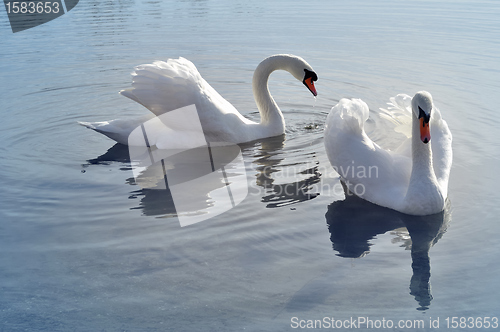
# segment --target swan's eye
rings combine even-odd
[[[430,115],[430,111],[429,114],[426,114],[420,106],[418,106],[419,112],[419,114],[418,119],[423,118],[425,123],[428,123],[430,119],[431,113]]]
[[[305,74],[304,79],[305,80],[309,78],[311,78],[312,81],[317,81],[318,79],[317,74],[313,71],[307,70],[309,69],[304,69]]]

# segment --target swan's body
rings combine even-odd
[[[448,181],[452,160],[452,137],[448,127],[437,108],[433,106],[431,94],[419,91],[414,98],[404,95],[399,95],[392,99],[392,110],[381,114],[399,125],[396,131],[408,133],[410,137],[395,151],[385,150],[369,138],[364,130],[364,122],[368,119],[369,107],[360,99],[342,99],[331,111],[327,119],[325,131],[325,147],[329,160],[351,192],[370,202],[405,213],[415,215],[428,215],[443,211],[448,193]],[[411,99],[411,110],[408,105]]]
[[[283,115],[268,90],[268,79],[271,73],[276,70],[285,70],[304,83],[315,96],[317,94],[313,83],[318,79],[311,66],[302,58],[291,55],[276,55],[265,59],[259,65],[255,71],[253,79],[253,92],[261,117],[260,123],[254,122],[242,116],[237,110],[203,79],[193,63],[184,58],[170,59],[166,62],[159,61],[149,64],[137,66],[133,74],[132,88],[120,91],[121,94],[143,105],[153,113],[147,117],[133,120],[117,120],[91,123],[81,122],[80,124],[97,131],[122,144],[135,145],[144,145],[143,141],[129,140],[129,136],[132,131],[149,119],[186,106],[194,104],[207,141],[220,141],[234,143],[241,143],[284,134],[285,124]],[[149,144],[159,147],[175,148],[175,142],[189,140],[189,133],[177,127],[175,123],[161,123],[159,120],[157,130],[148,130]]]

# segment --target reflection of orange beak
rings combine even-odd
[[[317,96],[317,94],[312,77],[310,77],[306,79],[305,78],[304,83],[306,86],[311,92],[314,96]]]
[[[430,140],[431,138],[430,134],[429,121],[425,122],[424,118],[420,118],[420,137],[423,143],[427,144]]]

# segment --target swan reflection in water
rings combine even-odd
[[[430,283],[430,263],[429,250],[444,234],[451,219],[450,204],[448,200],[445,211],[437,214],[426,216],[415,216],[403,214],[393,210],[381,207],[361,199],[354,195],[346,192],[346,199],[342,201],[335,201],[328,206],[326,217],[333,249],[338,252],[337,256],[352,258],[359,258],[369,254],[371,244],[368,242],[378,235],[388,232],[396,236],[395,241],[404,243],[401,246],[411,250],[412,265],[413,275],[410,282],[410,294],[414,296],[419,305],[418,310],[425,310],[429,308],[432,298]]]
[[[315,198],[317,194],[311,192],[314,184],[319,183],[321,175],[318,171],[318,163],[298,161],[311,158],[304,157],[305,152],[295,145],[291,152],[284,149],[285,134],[259,141],[226,147],[220,150],[219,159],[225,165],[216,165],[215,169],[205,162],[200,162],[200,154],[207,154],[205,149],[192,149],[161,158],[155,158],[156,163],[141,170],[140,175],[126,180],[130,185],[139,184],[142,188],[131,192],[129,199],[141,198],[139,205],[132,209],[141,209],[145,215],[160,216],[165,218],[178,217],[192,218],[198,216],[202,219],[204,214],[217,215],[235,206],[234,202],[227,200],[229,183],[233,190],[229,194],[230,199],[242,201],[248,190],[251,195],[260,195],[262,201],[269,208],[284,206]],[[108,164],[114,162],[124,163],[122,170],[137,172],[137,167],[129,156],[129,147],[121,144],[116,144],[105,153],[93,160],[88,160],[88,164]],[[231,163],[240,153],[241,148],[245,161],[252,161],[245,166],[242,161],[239,165],[256,172],[254,181],[252,175],[248,181],[244,170]],[[182,191],[173,192],[174,186],[181,184],[170,179],[195,179],[205,176],[204,181],[193,181],[190,189],[188,181]],[[225,166],[225,177],[205,177],[221,166]],[[169,175],[168,182],[163,176],[163,167]],[[238,192],[246,192],[237,197]],[[292,153],[291,158],[285,155]],[[212,148],[212,154],[216,151]]]
[[[142,209],[145,216],[146,215],[153,216],[162,215],[166,217],[171,216],[175,216],[176,212],[172,196],[170,190],[157,190],[145,188],[131,191],[129,198],[132,199],[136,199],[141,197],[139,205],[131,209]],[[132,169],[128,147],[129,146],[117,143],[103,154],[93,159],[87,160],[88,164],[83,165],[83,167],[87,167],[90,165],[108,165],[114,163],[119,163],[123,165],[119,170],[128,171],[132,171]],[[126,182],[130,185],[137,185],[134,177],[126,178]]]
[[[276,208],[290,205],[309,200],[319,196],[314,191],[314,185],[320,183],[321,177],[318,167],[319,162],[315,161],[315,152],[305,152],[299,140],[295,140],[292,148],[288,149],[285,145],[285,135],[281,135],[257,142],[241,145],[246,159],[251,159],[255,170],[255,181],[250,183],[251,193],[257,194],[261,196],[261,202],[265,203],[267,208]],[[307,145],[312,144],[308,141]]]
[[[209,219],[234,207],[244,200],[248,192],[247,178],[240,148],[235,144],[207,142],[204,146],[188,149],[158,149],[154,147],[127,147],[130,158],[131,169],[134,174],[134,183],[140,186],[145,197],[140,204],[158,203],[162,206],[171,206],[182,227]],[[109,159],[111,151],[97,159]],[[150,206],[145,206],[145,213],[150,212]],[[114,151],[119,152],[118,146]],[[170,216],[174,216],[173,212]]]

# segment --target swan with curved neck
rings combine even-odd
[[[368,118],[368,106],[359,99],[343,99],[333,108],[328,117],[325,132],[325,148],[331,164],[337,171],[351,192],[375,204],[413,215],[427,215],[441,212],[444,208],[448,193],[448,182],[452,160],[452,137],[446,122],[441,117],[441,112],[434,106],[431,94],[422,90],[412,98],[405,95],[398,95],[399,100],[411,100],[411,110],[399,107],[399,119],[403,113],[409,120],[402,124],[410,127],[411,136],[395,151],[385,150],[369,138],[364,130],[364,123]]]
[[[141,65],[136,67],[133,76],[132,88],[120,91],[121,94],[141,104],[147,108],[154,114],[146,118],[131,120],[116,120],[90,123],[86,122],[79,122],[84,126],[97,131],[123,144],[135,145],[134,141],[129,140],[129,134],[146,120],[186,106],[194,104],[198,112],[198,116],[205,136],[208,141],[221,141],[233,143],[241,143],[284,134],[285,130],[285,123],[283,114],[270,94],[268,87],[268,78],[274,70],[284,70],[289,72],[306,86],[313,95],[317,95],[314,83],[317,79],[317,75],[306,61],[299,57],[292,55],[281,54],[272,56],[265,59],[259,64],[255,71],[252,84],[255,101],[261,116],[259,123],[250,120],[241,115],[238,111],[202,78],[194,64],[184,58],[170,59],[166,62],[157,61],[152,64]],[[182,138],[188,139],[187,134],[173,124],[166,123],[154,130],[148,130],[149,143],[160,148],[166,148],[162,142],[170,142],[169,148]],[[141,141],[136,145],[143,145]]]
[[[270,136],[276,136],[284,133],[285,125],[284,117],[282,113],[269,91],[268,86],[268,79],[272,72],[276,70],[285,70],[292,74],[297,80],[302,81],[315,97],[317,93],[313,83],[318,79],[316,75],[310,66],[302,59],[298,57],[287,55],[276,55],[267,58],[259,64],[254,73],[252,84],[254,98],[261,116],[260,124],[265,127],[270,131]]]

